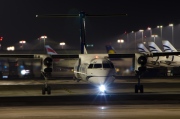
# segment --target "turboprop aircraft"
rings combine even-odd
[[[148,55],[149,53],[149,55],[153,53],[163,52],[158,48],[154,46],[156,45],[152,42],[149,42],[149,51],[143,43],[140,43],[137,45],[139,53],[141,53],[145,55]],[[160,67],[160,62],[159,61],[159,57],[149,57],[147,61],[147,66],[150,67]],[[160,58],[161,59],[163,59],[163,61],[165,57],[163,56],[161,57]]]
[[[70,64],[71,68],[73,65],[74,69],[74,75],[77,80],[78,81],[82,80],[87,81],[99,87],[100,91],[101,92],[105,92],[107,86],[112,83],[115,79],[116,72],[113,64],[107,57],[106,59],[107,55],[105,54],[87,54],[87,52],[85,48],[86,53],[85,54],[79,55],[79,59],[73,60],[74,62],[74,64]],[[54,61],[53,59],[53,63],[55,63],[58,65],[58,63],[63,62],[64,64],[64,66],[69,66],[68,61],[67,63],[65,58],[65,60],[58,58]],[[50,46],[46,45],[45,48],[46,46],[47,53],[53,55],[53,54],[58,55]],[[62,64],[59,64],[60,65],[62,66]],[[68,58],[67,60],[69,60]],[[59,62],[56,62],[57,61]]]
[[[166,63],[166,64],[170,66],[179,67],[180,65],[180,55],[175,55],[171,56],[167,56],[168,60],[164,62]],[[167,40],[164,40],[162,41],[164,52],[178,52],[176,48]]]
[[[141,93],[143,93],[143,86],[140,82],[140,77],[142,73],[147,70],[146,69],[147,62],[151,57],[170,56],[179,55],[180,53],[180,52],[169,52],[165,53],[158,53],[144,54],[140,53],[124,54],[64,54],[54,54],[50,55],[46,54],[0,54],[0,58],[17,58],[21,59],[25,58],[32,59],[40,59],[41,63],[41,71],[44,76],[45,81],[42,90],[42,94],[45,94],[47,91],[47,94],[51,94],[51,88],[48,84],[48,79],[50,79],[53,67],[53,59],[69,59],[76,58],[77,60],[74,66],[74,73],[75,77],[79,80],[83,80],[87,81],[96,86],[99,87],[100,91],[98,92],[105,92],[106,90],[106,86],[114,82],[116,73],[113,63],[112,64],[111,59],[118,58],[133,58],[134,64],[134,70],[136,73],[138,77],[138,82],[135,86],[135,92],[136,94],[140,90]],[[86,51],[86,49],[83,50]]]
[[[46,54],[28,54],[30,55],[24,54],[1,54],[0,57],[9,58],[37,58],[41,59],[41,71],[44,76],[45,80],[44,86],[42,89],[42,94],[46,93],[51,94],[51,88],[47,83],[47,81],[51,75],[51,74],[53,67],[53,59],[61,59],[66,58],[68,59],[77,58],[77,61],[74,66],[74,73],[77,79],[81,80],[85,80],[102,88],[99,89],[103,89],[102,91],[104,91],[104,85],[105,86],[106,86],[110,84],[114,81],[115,70],[112,63],[110,59],[117,58],[133,58],[134,60],[134,70],[136,73],[138,77],[138,82],[135,86],[135,92],[136,94],[140,90],[141,93],[143,93],[143,85],[140,84],[140,77],[143,72],[146,71],[146,66],[147,60],[152,57],[166,56],[173,55],[179,55],[180,53],[180,52],[162,53],[142,54],[138,53],[128,54],[88,54],[87,55],[85,45],[86,47],[85,35],[86,37],[85,26],[85,18],[86,16],[91,17],[96,16],[94,17],[99,17],[120,16],[127,16],[127,14],[101,15],[90,15],[86,13],[82,11],[78,14],[64,15],[52,14],[54,15],[36,15],[36,17],[78,17],[80,20],[80,32],[81,54],[69,54],[65,55],[59,54],[50,54],[52,55]]]
[[[164,40],[162,41],[164,52],[177,52],[177,50],[168,40]]]
[[[155,56],[157,57],[153,57],[149,58],[148,57],[147,66],[152,67],[175,67],[180,66],[176,64],[178,63],[176,62],[171,61],[173,60],[174,56]],[[161,49],[153,42],[148,42],[149,50],[145,47],[143,43],[138,44],[138,49],[140,53],[147,54],[159,53],[163,53]],[[165,47],[166,52],[177,51],[172,45],[167,46],[168,43],[169,45],[169,43],[165,41],[164,43],[167,45],[164,45]],[[179,56],[175,56],[176,58],[177,57]]]

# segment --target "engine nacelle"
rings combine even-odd
[[[146,65],[147,61],[147,58],[144,56],[140,56],[138,59],[138,63],[141,65]]]
[[[47,57],[43,60],[44,68],[43,69],[45,73],[53,72],[52,71],[52,67],[53,69],[52,65],[53,61],[51,57]]]
[[[43,72],[43,73],[46,77],[50,77],[51,75],[51,73],[53,69],[53,60],[50,55],[40,55],[37,57],[41,58],[41,72]]]
[[[143,54],[135,53],[135,71],[139,71],[142,72],[146,71],[147,57],[146,58]]]

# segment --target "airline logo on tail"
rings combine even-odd
[[[145,47],[143,43],[139,43],[138,46],[138,50],[140,53],[147,54],[149,53],[149,50]]]
[[[108,54],[115,54],[116,52],[114,48],[110,45],[106,45],[106,49]]]
[[[57,54],[56,51],[53,50],[49,45],[45,45],[45,46],[47,53],[47,54],[52,55],[53,54]]]
[[[177,51],[171,43],[167,40],[163,40],[162,43],[163,44],[164,52],[177,52]]]
[[[153,42],[148,42],[149,48],[151,53],[163,52],[162,51],[154,42]]]

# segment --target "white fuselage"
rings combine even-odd
[[[79,79],[84,80],[96,85],[106,85],[106,86],[112,83],[115,79],[116,72],[113,64],[109,59],[105,58],[94,58],[90,60],[88,61],[90,62],[78,60],[75,65],[74,68],[74,74],[77,79]]]
[[[164,61],[160,61],[163,65],[163,63],[166,64],[168,66],[179,67],[180,65],[180,56],[170,56]]]
[[[164,56],[160,56],[158,57],[148,57],[147,60],[147,66],[154,67],[166,67],[169,66],[165,63],[162,63],[163,60],[163,62],[167,60],[168,59]]]

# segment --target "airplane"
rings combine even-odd
[[[117,75],[121,75],[122,76],[127,75],[131,76],[129,75],[134,75],[133,66],[133,58],[119,58],[115,59],[117,58],[112,58],[111,60],[115,67],[117,72]],[[114,49],[115,48],[110,45],[106,45],[105,48],[106,46],[106,50],[108,54],[115,54],[118,52]]]
[[[164,52],[177,52],[177,50],[168,40],[164,40],[162,41]]]
[[[175,55],[179,55],[180,53],[180,52],[160,53],[144,54],[140,53],[124,54],[87,54],[86,47],[85,49],[86,44],[85,35],[86,37],[85,30],[85,17],[88,16],[92,17],[93,16],[101,16],[99,17],[105,16],[103,17],[110,16],[108,15],[91,15],[84,13],[86,12],[81,11],[79,14],[75,15],[60,15],[56,14],[50,15],[36,15],[36,17],[58,17],[60,16],[79,17],[80,23],[80,32],[81,54],[65,54],[67,55],[61,54],[10,54],[2,54],[1,53],[0,58],[30,58],[34,59],[36,58],[41,60],[41,71],[44,77],[45,81],[44,86],[42,89],[42,94],[46,93],[51,94],[51,88],[47,83],[47,81],[51,75],[53,67],[52,65],[53,63],[53,59],[68,59],[77,58],[77,61],[74,66],[74,73],[76,78],[80,80],[85,80],[97,86],[99,86],[100,92],[105,92],[105,87],[114,82],[116,73],[114,66],[110,59],[117,58],[133,58],[134,64],[134,70],[136,73],[138,77],[138,81],[136,85],[135,86],[135,92],[136,94],[140,90],[141,93],[143,93],[143,86],[144,85],[140,84],[140,79],[141,75],[145,70],[146,72],[146,65],[149,58],[155,57]],[[118,16],[123,15],[127,16],[127,14],[114,14],[116,15],[109,15],[111,16]]]
[[[156,42],[148,42],[149,49],[151,53],[155,53],[162,52],[162,50],[154,43]]]
[[[138,45],[137,43],[138,52],[144,54],[150,54],[150,52],[145,46],[143,43],[139,43]]]
[[[42,94],[51,94],[51,88],[48,84],[48,79],[49,81],[52,72],[53,66],[53,59],[74,59],[76,58],[77,60],[74,66],[74,74],[77,79],[87,81],[96,86],[99,87],[99,91],[100,93],[104,93],[108,90],[106,90],[106,86],[107,86],[114,82],[116,73],[115,68],[111,60],[111,59],[132,58],[133,58],[134,70],[136,73],[138,78],[138,82],[135,86],[135,93],[138,93],[139,90],[141,94],[142,92],[143,94],[143,86],[140,82],[140,78],[142,73],[146,71],[146,65],[148,60],[149,62],[149,58],[155,57],[166,56],[170,56],[179,55],[180,53],[180,52],[169,52],[167,53],[160,53],[144,54],[140,53],[124,54],[116,54],[118,53],[112,54],[107,54],[109,53],[101,54],[51,54],[53,55],[45,54],[0,54],[0,58],[6,58],[31,59],[37,59],[41,62],[40,64],[41,68],[41,72],[44,77],[45,80],[44,85],[42,88]],[[83,53],[87,53],[85,48]]]
[[[159,63],[164,66],[167,67],[179,67],[180,65],[180,56],[178,55],[174,55],[176,56],[168,56],[164,57],[163,55],[163,57],[159,57]],[[175,50],[175,48],[168,40],[164,40],[162,41],[164,52],[178,52],[176,48]],[[149,42],[149,47],[152,52],[162,52],[158,46],[153,42]]]
[[[179,69],[178,69],[180,66],[180,56],[178,55],[169,55],[165,56],[165,55],[163,56],[155,57],[155,59],[158,58],[157,61],[159,63],[159,67],[165,67],[167,70],[166,74],[163,75],[171,76],[176,74],[179,75]],[[165,40],[162,41],[164,51],[165,53],[167,52],[171,53],[172,52],[178,52],[176,48],[175,50],[175,48],[169,41]],[[153,42],[149,42],[148,45],[149,43],[149,47],[150,53],[163,53],[161,49],[160,51],[160,48]],[[157,65],[153,66],[153,67],[157,67],[155,66]],[[148,62],[147,65],[148,67]]]
[[[166,67],[170,68],[173,67],[177,67],[178,65],[176,61],[176,63],[172,61],[174,56],[160,56],[156,57],[148,58],[149,60],[147,62],[147,66],[154,67]],[[145,47],[143,43],[138,44],[138,49],[140,53],[148,54],[149,52],[149,54],[158,53],[163,53],[161,49],[153,42],[148,42],[149,49],[148,51],[146,47]],[[169,51],[178,51],[176,50],[175,49],[171,44],[171,48],[172,48],[174,49],[168,49],[167,51],[167,44],[170,44],[166,41],[163,43],[166,43],[166,52]],[[170,48],[170,46],[168,47]]]
[[[175,55],[171,56],[166,56],[168,57],[168,61],[165,62],[169,65],[173,65],[175,67],[179,67],[180,65],[180,55]],[[163,40],[162,42],[164,50],[164,52],[178,52],[176,48],[167,40]]]
[[[74,78],[77,79],[78,83],[81,80],[90,82],[90,83],[95,85],[98,87],[103,94],[105,92],[108,85],[112,83],[115,79],[116,72],[115,68],[113,64],[108,58],[103,58],[107,55],[101,54],[103,55],[97,54],[87,54],[87,51],[85,47],[84,52],[85,50],[85,54],[80,55],[80,59],[77,59],[77,58],[73,60],[71,59],[60,59],[58,58],[54,60],[53,58],[53,63],[60,66],[65,66],[63,67],[69,66],[74,67]],[[45,46],[47,53],[47,54],[54,55],[59,55],[48,45]],[[71,60],[72,61],[71,64],[70,63],[69,65],[67,60]],[[113,52],[113,50],[110,51]]]
[[[138,52],[145,55],[149,55],[153,53],[157,53],[161,51],[160,50],[158,47],[157,48],[153,42],[149,42],[149,51],[143,43],[141,43],[137,44]],[[155,67],[160,67],[159,58],[160,57],[149,57],[147,61],[147,66],[152,68]],[[160,56],[161,60],[163,58],[164,59],[163,55],[161,58]]]
[[[84,79],[90,81],[99,85],[111,83],[114,81],[115,68],[114,68],[110,59],[117,58],[133,58],[134,63],[134,69],[138,75],[138,83],[135,87],[135,93],[139,93],[138,92],[139,89],[142,94],[143,92],[143,87],[140,83],[140,76],[142,72],[146,69],[146,61],[148,56],[142,56],[144,55],[138,53],[130,54],[85,54],[86,52],[85,45],[86,47],[86,40],[85,35],[86,37],[85,30],[85,18],[89,16],[91,17],[93,16],[97,17],[98,16],[102,17],[102,16],[106,17],[113,16],[127,16],[127,14],[123,14],[105,15],[91,15],[87,14],[83,11],[79,11],[81,12],[79,14],[69,15],[55,14],[47,15],[49,14],[43,15],[36,15],[36,17],[58,17],[60,16],[65,17],[78,17],[80,21],[80,44],[81,54],[72,55],[62,55],[56,54],[50,55],[44,56],[46,55],[36,55],[36,57],[38,57],[42,58],[42,63],[43,65],[41,70],[44,75],[45,79],[45,85],[42,91],[44,94],[44,91],[50,92],[48,87],[46,83],[47,76],[50,76],[52,71],[52,67],[53,59],[60,58],[78,58],[78,61],[74,64],[76,64],[74,68],[75,76],[80,79]],[[99,76],[101,77],[96,77]]]
[[[71,58],[66,59],[62,58],[61,59],[59,58],[55,58],[57,59],[53,59],[53,65],[58,67],[59,66],[60,67],[73,68],[73,67],[77,60],[77,58],[73,58],[69,59]],[[48,45],[45,45],[45,48],[48,55],[54,55],[58,54],[55,50]]]
[[[106,45],[105,48],[106,46],[106,50],[108,54],[115,54],[116,52],[114,48],[115,47],[113,47],[110,45]]]

